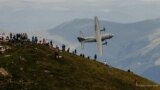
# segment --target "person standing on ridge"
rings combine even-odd
[[[62,47],[62,51],[65,51],[65,47],[66,47],[63,43]]]
[[[95,54],[94,56],[94,60],[97,60],[97,55]]]

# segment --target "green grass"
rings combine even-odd
[[[0,67],[2,67],[9,72],[10,75],[6,77],[0,76],[0,90],[160,90],[160,88],[136,88],[133,80],[137,79],[141,84],[154,84],[154,83],[146,79],[133,74],[134,73],[130,73],[114,68],[110,68],[107,66],[99,62],[91,60],[86,59],[82,57],[70,54],[71,53],[64,52],[60,53],[63,57],[63,59],[58,60],[54,59],[54,52],[55,50],[48,47],[44,45],[37,45],[27,44],[24,46],[14,46],[13,44],[9,43],[3,43],[3,45],[9,46],[12,48],[4,53],[6,54],[0,55]],[[25,60],[19,60],[21,56]],[[12,55],[9,57],[5,57],[5,55]]]

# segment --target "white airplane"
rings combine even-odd
[[[80,33],[80,37],[77,38],[78,40],[81,44],[82,50],[84,47],[84,43],[97,42],[98,50],[99,50],[99,54],[102,55],[103,53],[103,45],[107,45],[107,41],[105,40],[110,39],[115,35],[107,33],[103,34],[101,34],[102,31],[106,31],[105,30],[104,26],[102,30],[100,30],[98,18],[96,15],[95,20],[95,38],[94,36],[90,37],[84,37],[81,31]]]

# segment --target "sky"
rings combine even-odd
[[[159,10],[160,6],[160,0],[0,0],[0,29],[12,31],[36,31],[47,30],[56,27],[56,26],[61,24],[61,23],[70,21],[75,19],[88,18],[93,19],[94,16],[98,16],[101,20],[111,21],[125,23],[134,22],[143,20],[150,19],[160,18],[160,14]]]

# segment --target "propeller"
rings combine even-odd
[[[101,45],[107,45],[109,43],[106,41]]]
[[[101,32],[104,31],[105,33],[106,30],[104,26],[102,30],[100,30]]]

